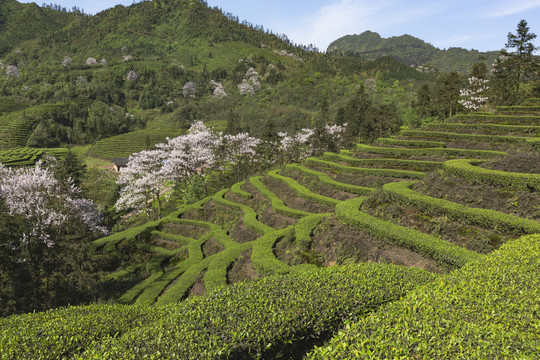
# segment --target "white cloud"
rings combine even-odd
[[[447,10],[449,3],[445,1],[436,3],[429,0],[417,1],[413,4],[409,3],[404,6],[400,0],[381,0],[377,1],[363,0],[341,0],[325,6],[312,13],[307,15],[298,21],[279,24],[278,27],[295,42],[306,44],[312,43],[318,46],[321,50],[325,50],[329,43],[345,35],[359,34],[367,30],[384,33],[388,30],[395,31],[395,25],[409,23],[428,18]]]
[[[465,47],[462,45],[470,40],[471,40],[471,36],[467,35],[451,35],[451,36],[447,38],[434,40],[432,44],[433,45],[441,49],[452,47]]]
[[[540,7],[540,0],[522,0],[520,1],[504,2],[498,5],[493,9],[484,14],[485,17],[502,17],[516,14],[520,13]]]
[[[308,15],[294,25],[288,24],[283,24],[284,32],[289,35],[291,39],[297,42],[306,44],[310,43],[314,43],[325,50],[327,45],[338,38],[347,34],[357,34],[367,30],[375,30],[382,19],[382,17],[376,15],[390,6],[391,2],[384,0],[378,2],[359,0],[343,0],[339,2],[325,6],[320,9],[313,14]]]

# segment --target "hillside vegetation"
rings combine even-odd
[[[540,224],[537,137],[531,135],[531,128],[540,125],[540,113],[532,106],[519,108],[529,115],[489,114],[458,116],[417,131],[404,130],[393,138],[380,138],[373,145],[358,144],[355,150],[330,153],[257,176],[153,222],[97,240],[95,251],[103,254],[111,273],[106,279],[118,292],[118,303],[132,305],[95,305],[3,318],[0,347],[4,358],[26,358],[28,353],[42,357],[115,358],[154,356],[169,358],[300,358],[309,351],[308,358],[379,358],[383,357],[492,358],[512,356],[535,357],[540,354],[536,309],[540,239]],[[528,120],[524,129],[499,119]],[[23,329],[14,338],[12,327]]]
[[[383,82],[378,86],[390,88],[396,79],[402,81],[409,97],[413,96],[414,81],[434,81],[433,76],[419,73],[396,61],[386,59],[373,62],[347,56],[329,56],[292,43],[283,35],[273,34],[247,22],[239,23],[235,17],[216,8],[208,7],[204,1],[144,1],[125,7],[120,5],[91,17],[78,11],[63,12],[10,0],[2,3],[2,7],[14,10],[2,11],[6,26],[0,28],[0,35],[6,37],[17,32],[17,40],[4,42],[10,46],[0,53],[0,148],[33,147],[56,147],[92,144],[102,139],[137,130],[150,129],[154,130],[187,129],[196,120],[223,125],[228,121],[236,121],[239,129],[259,136],[266,122],[271,121],[282,131],[296,131],[303,127],[310,127],[322,101],[330,103],[329,114],[332,118],[365,79],[379,73]],[[10,23],[26,23],[18,18],[26,13],[36,13],[31,22],[37,29],[16,32]],[[39,34],[32,38],[24,34]]]
[[[355,53],[366,59],[373,60],[377,59],[381,57],[388,56],[406,64],[417,67],[421,66],[434,68],[442,72],[451,72],[470,73],[474,65],[482,55],[490,65],[499,55],[499,51],[481,52],[474,50],[468,50],[460,48],[450,48],[441,50],[427,43],[422,40],[409,35],[394,36],[389,38],[383,38],[376,32],[366,31],[358,35],[346,35],[334,41],[328,46],[327,51],[333,53]]]

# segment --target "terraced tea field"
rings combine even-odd
[[[24,147],[20,148],[16,148],[4,150],[0,150],[0,163],[6,166],[32,166],[45,155],[49,155],[58,158],[62,158],[68,152],[68,148],[33,148]]]
[[[464,114],[418,130],[404,130],[395,137],[380,139],[372,145],[358,144],[356,148],[305,160],[246,180],[154,222],[97,240],[96,252],[119,259],[106,280],[121,290],[117,303],[144,306],[106,305],[82,306],[0,319],[0,349],[4,358],[45,358],[72,357],[84,359],[165,358],[198,359],[277,358],[336,359],[366,358],[451,359],[540,358],[540,329],[538,299],[540,292],[540,164],[537,131],[540,115],[535,105],[498,110],[510,114]]]
[[[25,108],[21,105],[8,107],[9,112],[4,113],[0,113],[0,149],[6,149],[26,146],[28,140],[37,125],[41,119],[56,112],[66,112],[69,107],[70,103],[60,103],[56,104],[42,104]]]
[[[90,153],[93,156],[108,159],[112,159],[116,157],[128,157],[135,152],[151,149],[153,148],[155,144],[165,142],[167,137],[172,138],[182,135],[185,131],[176,129],[167,130],[160,129],[162,130],[143,130],[135,131],[100,140],[91,148]]]
[[[470,115],[454,117],[445,123],[432,124],[421,130],[403,130],[396,137],[380,139],[373,145],[358,144],[355,150],[324,154],[323,158],[309,158],[301,164],[292,164],[261,177],[253,177],[155,222],[96,241],[99,250],[114,253],[126,260],[126,266],[108,277],[117,280],[145,274],[142,280],[120,297],[119,302],[129,304],[159,305],[176,302],[194,294],[210,293],[222,286],[244,279],[301,271],[306,266],[337,264],[354,261],[373,261],[399,264],[427,269],[437,272],[447,272],[479,258],[518,236],[540,232],[539,213],[518,214],[497,204],[487,204],[476,198],[452,200],[443,192],[436,194],[426,193],[421,189],[437,181],[450,183],[453,178],[470,185],[480,184],[494,192],[505,191],[507,199],[531,192],[540,200],[540,175],[487,169],[485,164],[496,164],[499,159],[514,153],[533,150],[538,139],[538,125],[506,125],[508,115]],[[124,248],[134,246],[144,251],[148,260],[131,264]],[[526,116],[512,115],[512,121],[521,123],[521,118],[527,118],[529,124],[540,123],[536,108],[530,106]],[[340,245],[339,233],[353,233],[358,242],[347,238]],[[341,255],[330,249],[333,245],[341,248]]]

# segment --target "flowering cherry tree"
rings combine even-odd
[[[163,171],[163,163],[165,159],[165,154],[159,150],[144,150],[130,155],[127,167],[121,170],[117,183],[122,186],[120,196],[115,205],[118,210],[124,210],[135,209],[140,212],[147,211],[148,213],[153,211],[156,219],[161,216],[161,206],[160,195],[164,191],[166,178]]]
[[[97,61],[95,58],[91,57],[90,57],[86,59],[86,64],[90,66],[90,65],[94,65],[98,62]]]
[[[139,75],[132,69],[128,72],[127,79],[129,81],[136,81],[138,79]]]
[[[188,134],[171,139],[166,143],[156,145],[156,147],[167,154],[163,167],[164,174],[168,177],[175,180],[185,181],[194,174],[198,173],[202,173],[207,169],[213,167],[215,162],[214,149],[218,145],[219,137],[204,125],[202,121],[197,121],[191,127]]]
[[[225,91],[223,86],[222,83],[217,82],[211,79],[210,84],[214,89],[212,96],[212,98],[224,98],[228,96],[228,95]]]
[[[196,89],[197,91],[196,84],[193,82],[189,81],[185,83],[183,87],[183,96],[186,98],[195,98],[196,94]]]
[[[255,71],[253,67],[250,67],[247,71],[245,77],[242,81],[243,82],[237,86],[241,95],[248,95],[246,94],[253,95],[261,89],[260,80],[260,75]]]
[[[72,64],[72,59],[70,57],[66,56],[62,62],[63,63],[61,63],[63,67],[66,67]]]
[[[15,65],[8,65],[6,71],[6,75],[9,77],[19,77],[18,67]]]
[[[1,279],[6,281],[3,290],[10,289],[5,295],[9,297],[16,308],[26,311],[41,309],[56,305],[58,300],[71,298],[66,292],[82,290],[94,277],[91,273],[93,264],[89,257],[89,242],[93,236],[107,234],[107,229],[102,226],[102,218],[93,202],[82,198],[79,190],[69,177],[60,181],[53,176],[53,170],[38,162],[34,168],[29,167],[14,169],[5,167],[0,164],[0,199],[5,217],[17,225],[10,230],[9,238],[0,236],[0,250],[3,254],[2,265],[8,270]]]
[[[80,189],[71,184],[61,187],[59,182],[48,168],[43,167],[39,161],[33,169],[29,167],[17,169],[8,168],[0,164],[0,193],[4,197],[11,215],[23,215],[29,226],[30,232],[23,234],[23,238],[19,239],[22,245],[27,244],[31,241],[35,241],[45,244],[48,248],[53,247],[55,243],[50,232],[51,228],[61,226],[71,219],[76,218],[83,221],[90,231],[106,234],[107,230],[101,225],[101,216],[92,202],[80,197]]]
[[[220,133],[215,133],[205,126],[202,121],[197,121],[192,125],[187,134],[171,139],[164,143],[156,144],[156,150],[142,151],[131,156],[126,168],[122,169],[117,184],[121,185],[120,197],[116,204],[117,210],[132,209],[154,213],[157,220],[161,215],[161,197],[170,181],[181,182],[185,187],[193,176],[205,177],[207,173],[212,171],[232,173],[237,180],[255,164],[263,164],[264,151],[261,146],[268,145],[259,139],[252,137],[247,133],[241,133],[234,135],[224,135]],[[297,161],[311,155],[313,150],[311,146],[314,133],[313,129],[303,129],[299,133],[289,136],[285,133],[279,133],[280,139],[269,144],[272,150],[280,154],[277,158]],[[325,134],[334,141],[339,142],[347,124],[343,126],[336,125],[324,127]]]
[[[488,99],[486,92],[489,88],[488,84],[489,80],[476,77],[473,76],[468,78],[469,84],[469,89],[460,89],[460,93],[461,99],[457,102],[462,105],[467,109],[476,111],[480,109],[484,106]]]

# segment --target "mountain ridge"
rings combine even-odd
[[[489,62],[493,62],[499,55],[498,51],[481,52],[474,49],[469,50],[457,47],[451,47],[447,49],[440,49],[420,39],[408,34],[386,38],[381,37],[378,33],[374,32],[368,30],[358,35],[346,35],[332,42],[327,48],[327,52],[332,53],[355,53],[370,61],[385,56],[389,56],[408,65],[417,67],[422,66],[432,67],[444,72],[449,72],[454,71],[464,73],[471,72],[473,64],[483,57]]]

